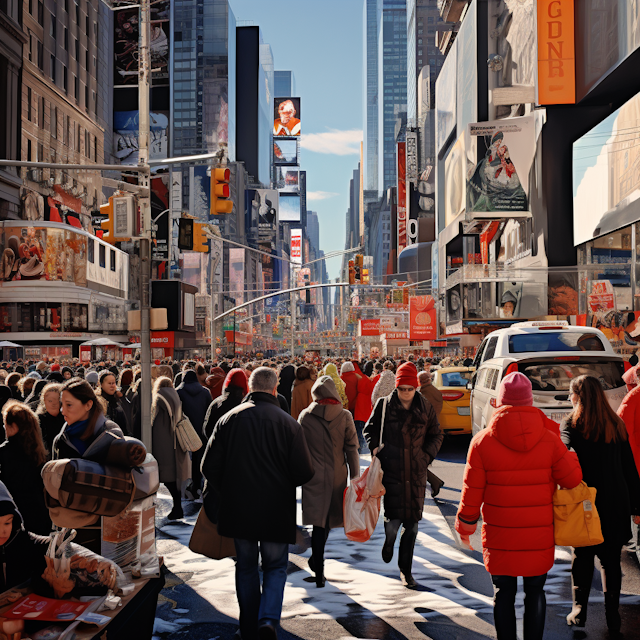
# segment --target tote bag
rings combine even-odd
[[[596,508],[595,501],[597,490],[587,486],[584,481],[573,489],[563,489],[557,488],[553,497],[554,523],[554,532],[555,544],[559,546],[584,547],[597,545],[603,543],[604,539],[602,534],[600,518]]]
[[[201,508],[189,542],[189,547],[191,551],[201,554],[213,559],[222,559],[228,557],[236,556],[235,543],[233,539],[219,535],[217,525],[211,522],[207,516],[204,508]]]

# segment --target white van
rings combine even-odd
[[[496,407],[500,382],[507,374],[518,371],[527,376],[532,383],[534,406],[538,407],[550,418],[559,423],[572,409],[569,397],[569,386],[572,379],[582,375],[591,375],[598,378],[613,409],[617,410],[627,392],[622,376],[629,366],[620,355],[615,354],[608,340],[600,330],[589,327],[570,326],[567,322],[545,321],[519,322],[506,329],[497,330],[488,335],[479,347],[473,364],[477,371],[468,386],[471,391],[470,403],[472,422],[472,431],[474,435],[487,426]]]

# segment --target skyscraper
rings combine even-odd
[[[293,71],[280,70],[282,71],[275,71],[274,77],[275,87],[275,97],[279,97],[296,96],[295,79]]]
[[[396,183],[396,142],[395,127],[399,114],[407,111],[407,33],[406,0],[378,0],[378,177],[378,190],[384,190]]]
[[[379,0],[364,0],[363,11],[363,78],[364,82],[363,97],[364,153],[363,151],[364,163],[363,171],[364,177],[364,188],[368,190],[377,191],[378,186],[378,4]]]

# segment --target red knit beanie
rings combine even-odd
[[[59,371],[60,371],[60,365],[57,363],[53,363],[50,368],[52,372]]]
[[[505,377],[500,384],[497,402],[498,406],[533,406],[532,386],[530,380],[523,374],[519,372],[513,372]]]
[[[395,387],[403,386],[410,386],[417,388],[420,386],[418,382],[417,369],[415,365],[411,362],[406,362],[398,367],[396,375]]]
[[[249,393],[248,385],[248,381],[246,376],[244,370],[240,368],[234,368],[228,372],[223,385],[223,390],[230,386],[238,387],[242,389],[245,395]]]

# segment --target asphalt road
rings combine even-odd
[[[327,544],[325,573],[328,583],[324,589],[316,588],[308,563],[309,550],[291,553],[284,599],[280,638],[308,640],[346,640],[350,638],[397,640],[479,640],[497,637],[493,626],[491,581],[482,563],[480,535],[472,537],[473,552],[459,547],[453,525],[461,490],[464,465],[469,438],[447,438],[432,470],[446,482],[437,500],[427,497],[415,551],[413,575],[421,586],[417,591],[408,591],[400,583],[396,555],[389,565],[384,564],[380,555],[384,531],[380,522],[370,541],[361,545],[348,541],[341,530],[332,531]],[[158,549],[168,567],[167,584],[159,599],[154,639],[231,640],[237,628],[238,613],[232,560],[212,561],[188,550],[188,541],[199,505],[184,503],[186,518],[174,524],[166,520],[170,508],[168,494],[161,492],[157,521]],[[574,632],[565,623],[571,600],[570,569],[570,549],[557,548],[555,564],[546,583],[547,605],[545,639],[575,640]],[[640,627],[640,569],[634,552],[623,551],[624,582],[621,608],[625,638],[636,638]],[[604,619],[602,587],[598,571],[594,575],[587,628],[589,640],[609,638]],[[519,594],[517,604],[519,635],[522,639],[523,597]],[[368,457],[362,456],[362,466],[369,464]]]

